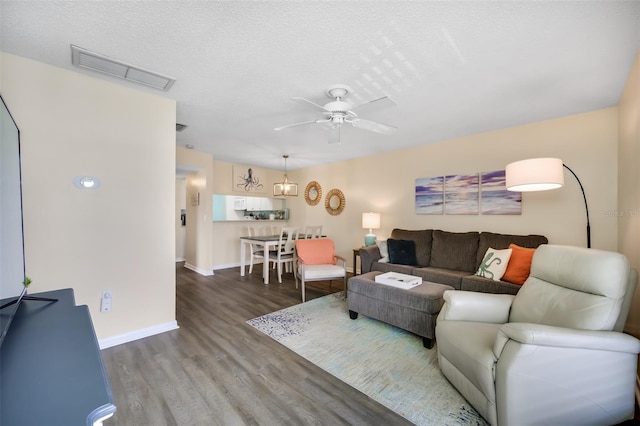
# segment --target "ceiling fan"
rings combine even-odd
[[[396,105],[395,102],[386,96],[375,99],[354,106],[343,100],[353,91],[348,86],[341,84],[335,84],[326,89],[326,95],[334,100],[322,106],[311,101],[300,97],[294,97],[290,99],[303,103],[309,104],[320,110],[325,116],[324,118],[287,125],[275,128],[276,131],[291,127],[312,124],[328,124],[330,128],[329,143],[340,143],[341,129],[343,124],[348,123],[354,127],[382,134],[392,134],[398,129],[396,127],[357,117],[359,116],[353,111],[361,106],[374,104],[383,106]]]

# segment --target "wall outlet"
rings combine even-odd
[[[103,312],[110,312],[112,308],[112,295],[111,291],[103,291],[102,294],[100,311]]]

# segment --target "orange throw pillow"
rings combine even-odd
[[[510,244],[509,248],[512,248],[512,253],[507,268],[501,280],[521,285],[526,281],[530,273],[531,264],[535,249],[521,247],[514,244]]]

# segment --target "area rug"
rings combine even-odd
[[[438,366],[436,347],[430,350],[423,347],[421,338],[403,330],[361,315],[355,321],[349,318],[347,306],[342,293],[335,293],[247,321],[251,325],[331,374],[417,425],[488,425],[485,421],[442,375]]]

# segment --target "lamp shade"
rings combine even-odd
[[[507,190],[521,192],[540,191],[554,189],[564,186],[564,178],[563,163],[561,159],[553,158],[536,158],[518,161],[508,164],[505,170]]]
[[[365,237],[365,246],[371,246],[376,244],[376,237],[372,230],[380,228],[380,214],[378,213],[368,212],[370,213],[362,213],[362,227],[370,230],[369,232]]]
[[[289,182],[287,172],[287,161],[288,155],[283,155],[284,160],[285,164],[285,169],[284,178],[282,182],[277,182],[273,184],[273,196],[298,196],[298,187],[297,183]]]
[[[298,184],[296,183],[289,182],[286,174],[283,182],[273,183],[273,196],[298,196]]]
[[[375,213],[369,212],[371,213],[363,213],[362,216],[362,227],[368,229],[379,229],[380,227],[380,215],[379,213]]]

